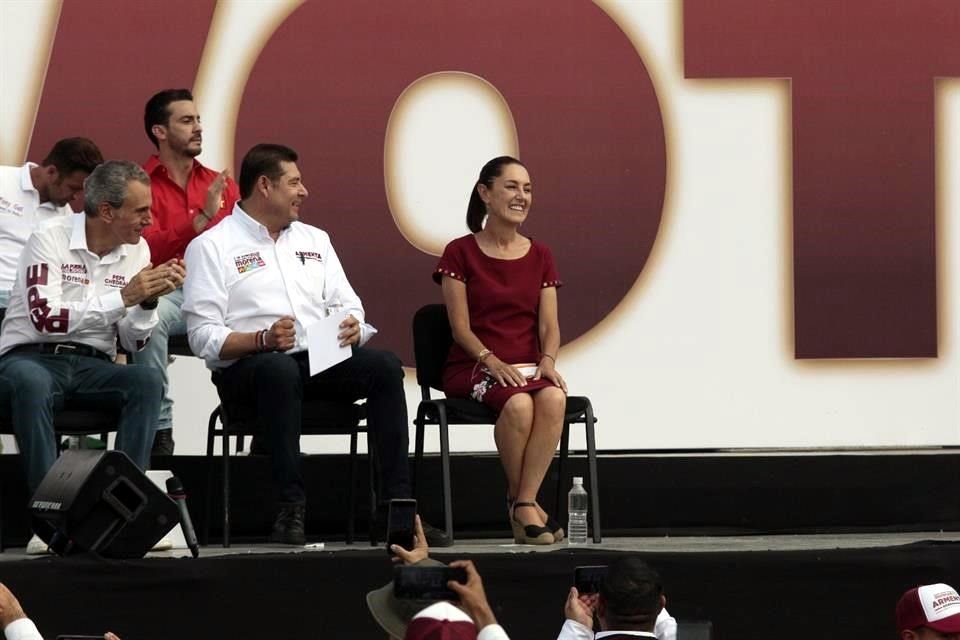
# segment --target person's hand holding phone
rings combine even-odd
[[[446,586],[460,597],[460,606],[472,617],[478,631],[491,624],[498,624],[486,597],[482,580],[472,561],[466,560],[462,560],[449,563],[451,568],[461,568],[466,571],[467,580],[465,584],[451,580]]]
[[[581,624],[589,629],[593,629],[594,611],[596,604],[597,594],[580,594],[576,587],[571,587],[565,604],[564,611],[566,619],[572,620]]]
[[[429,548],[423,530],[419,515],[415,515],[414,521],[415,525],[414,545],[412,550],[408,550],[397,544],[390,544],[390,550],[394,554],[391,560],[392,562],[407,565],[415,564],[429,557]]]

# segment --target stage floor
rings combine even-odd
[[[433,549],[431,553],[449,556],[463,555],[549,553],[580,549],[598,552],[681,553],[700,553],[877,549],[908,545],[922,542],[939,543],[960,543],[960,532],[946,532],[938,531],[858,534],[720,536],[632,537],[606,537],[602,543],[572,547],[565,542],[557,545],[537,546],[515,544],[507,539],[485,539],[463,540],[450,547]],[[361,541],[350,545],[340,542],[313,543],[303,547],[263,544],[234,544],[227,549],[216,543],[201,548],[201,557],[250,554],[367,552],[377,555],[384,553],[381,545],[372,548],[367,542]],[[24,547],[13,547],[0,554],[0,562],[36,559],[44,556],[26,555]],[[167,558],[188,557],[190,552],[184,548],[148,553],[146,558]]]
[[[443,562],[467,557],[477,564],[496,615],[514,640],[554,640],[563,620],[563,603],[576,566],[607,564],[625,553],[636,554],[661,571],[671,614],[681,622],[711,620],[717,640],[818,640],[894,637],[893,608],[900,593],[920,583],[956,582],[960,574],[960,533],[929,532],[873,534],[610,538],[600,545],[532,547],[508,544],[506,540],[465,540],[450,548],[434,550],[433,556]],[[152,553],[145,559],[120,561],[85,557],[25,556],[21,547],[0,554],[0,580],[13,589],[47,638],[66,633],[95,634],[113,629],[125,640],[301,638],[383,640],[384,635],[366,610],[365,593],[390,581],[393,570],[381,546],[330,544],[321,549],[239,544],[231,548],[205,547],[199,560],[185,558],[182,551]]]

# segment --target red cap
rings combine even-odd
[[[925,627],[944,633],[960,633],[960,596],[954,588],[942,583],[925,585],[910,590],[902,595],[896,606],[896,622],[898,631],[910,630]]]
[[[426,618],[413,619],[409,624],[405,636],[405,640],[475,640],[477,636],[476,626],[471,622],[441,620]]]
[[[477,630],[474,623],[466,613],[447,602],[438,602],[426,608],[414,616],[407,627],[405,640],[476,640]]]

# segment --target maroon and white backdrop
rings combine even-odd
[[[599,445],[611,449],[718,447],[873,447],[960,444],[960,372],[957,353],[957,227],[960,204],[960,3],[937,0],[842,0],[802,3],[789,0],[513,0],[467,1],[199,0],[8,0],[0,5],[0,163],[40,160],[56,138],[91,136],[109,157],[144,161],[152,150],[142,128],[142,104],[156,89],[192,87],[204,121],[204,164],[235,170],[244,151],[258,141],[282,142],[297,148],[308,190],[305,220],[328,230],[379,334],[375,345],[395,350],[412,366],[410,319],[417,307],[441,299],[429,275],[445,242],[466,232],[462,217],[478,166],[494,154],[517,153],[532,171],[535,198],[526,232],[552,245],[565,285],[560,294],[564,343],[559,364],[573,392],[591,396],[600,418]],[[215,393],[201,362],[181,358],[171,367],[178,452],[200,452]],[[493,449],[491,433],[455,433],[456,450]],[[418,395],[411,370],[407,391],[412,415]],[[340,443],[311,443],[315,450],[342,450]]]

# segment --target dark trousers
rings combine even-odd
[[[402,363],[391,352],[355,347],[350,358],[313,377],[309,376],[309,362],[305,352],[292,355],[276,352],[251,355],[214,374],[213,378],[222,401],[231,407],[252,410],[255,421],[264,430],[270,444],[273,480],[280,502],[305,503],[305,490],[299,468],[302,405],[304,398],[350,402],[365,398],[368,430],[368,446],[374,448],[380,462],[382,499],[405,498],[411,495],[408,465],[408,429]]]

